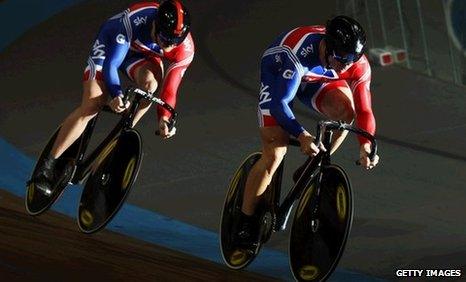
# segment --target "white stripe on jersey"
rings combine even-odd
[[[122,12],[117,14],[110,18],[109,20],[112,20],[120,18],[125,14],[125,11]]]
[[[96,76],[96,72],[95,65],[92,59],[90,58],[89,57],[88,62],[90,69],[90,74],[89,78],[92,80],[94,80]]]
[[[292,53],[290,54],[289,55],[290,49],[286,46],[277,46],[266,50],[264,53],[263,57],[267,56],[268,55],[284,52],[285,53],[289,56],[291,61],[296,65],[301,65],[299,61]],[[298,69],[298,66],[297,67]]]
[[[130,76],[130,72],[131,68],[133,68],[136,64],[141,63],[139,62],[146,60],[143,58],[138,60],[137,60],[133,63],[129,65],[126,69],[126,74],[127,72],[128,76]],[[134,80],[136,78],[132,77],[130,78]]]
[[[167,70],[167,74],[166,74],[168,77],[169,72],[176,68],[177,67],[185,66],[192,62],[194,56],[192,55],[185,59],[176,63],[169,65],[168,69]]]
[[[296,56],[288,46],[278,46],[267,49],[266,51],[265,51],[262,57],[268,56],[268,55],[280,53],[284,52],[290,59],[297,70],[299,75],[302,76],[304,73],[304,69],[298,58]]]
[[[129,20],[128,11],[129,10],[125,11],[125,15],[123,17],[123,21],[127,34],[128,38],[128,42],[131,42],[132,40],[132,29],[130,21]]]
[[[296,28],[287,33],[283,38],[280,43],[279,46],[283,46],[284,41],[286,40],[288,36],[296,30],[300,28],[299,27],[297,28]]]
[[[297,55],[297,53],[299,49],[299,47],[300,49],[303,43],[312,33],[308,33],[304,35],[299,41],[293,49],[294,50],[292,50],[295,55]]]
[[[153,52],[152,50],[137,39],[137,41],[136,39],[133,43],[138,47],[144,50],[144,51],[148,51],[148,52],[152,51]]]
[[[305,80],[309,78],[310,76],[311,80],[313,78],[323,78],[339,80],[340,79],[337,73],[332,69],[328,69],[332,74],[334,76],[328,76],[315,73],[309,70],[309,71],[304,74],[303,79]]]
[[[155,9],[158,7],[154,6],[151,5],[151,6],[139,8],[139,9],[132,11],[129,13],[129,17],[130,17],[136,13],[141,11],[145,9]]]
[[[145,45],[137,39],[138,40],[133,41],[133,43],[136,47],[141,48],[139,49],[132,47],[132,49],[138,52],[142,52],[141,50],[155,54],[159,56],[164,56],[162,48],[160,51],[161,51],[160,53],[156,52]]]

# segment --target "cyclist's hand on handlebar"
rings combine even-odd
[[[123,95],[120,95],[114,98],[109,102],[109,106],[114,112],[119,113],[123,112],[125,110],[130,107],[130,103],[128,100],[125,105],[123,102]]]
[[[321,142],[318,147],[314,142],[315,141],[315,137],[310,134],[306,131],[303,131],[298,137],[298,139],[301,145],[301,151],[305,154],[311,156],[316,156],[319,152],[321,150],[325,152],[327,150],[326,149]]]
[[[367,169],[371,169],[375,167],[378,163],[379,161],[379,157],[377,154],[372,162],[369,158],[368,156],[370,152],[371,148],[370,143],[366,143],[360,146],[360,157],[359,162],[361,166]]]
[[[159,122],[159,132],[160,136],[164,139],[167,139],[175,135],[176,133],[176,127],[173,127],[171,131],[169,129],[169,118],[167,117],[162,117]]]

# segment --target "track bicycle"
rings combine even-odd
[[[167,109],[172,114],[168,125],[170,132],[175,125],[177,114],[173,108],[153,94],[137,88],[128,88],[125,92],[124,102],[131,101],[130,108],[123,112],[119,122],[102,142],[85,159],[84,156],[98,118],[99,114],[90,121],[81,135],[57,160],[55,168],[55,177],[52,192],[49,196],[39,189],[34,182],[34,176],[38,174],[39,165],[45,157],[49,155],[58,134],[60,127],[54,133],[41,153],[33,171],[31,178],[27,183],[25,202],[27,212],[31,215],[38,215],[48,210],[59,198],[68,185],[85,183],[81,196],[78,209],[77,222],[80,230],[85,233],[94,233],[107,225],[120,209],[128,195],[138,175],[143,155],[141,136],[132,126],[135,114],[142,99],[153,102]],[[105,106],[102,111],[114,113],[109,107]]]
[[[261,152],[256,152],[247,157],[240,166],[231,180],[224,204],[220,229],[220,242],[222,255],[227,266],[233,269],[242,269],[252,262],[258,254],[261,248],[270,238],[272,233],[285,230],[294,204],[298,200],[292,223],[289,244],[290,265],[294,278],[298,281],[322,281],[327,279],[335,269],[343,253],[348,236],[351,228],[353,216],[353,200],[350,182],[346,173],[342,167],[331,162],[330,149],[325,152],[321,151],[314,157],[309,157],[298,172],[296,182],[280,204],[280,198],[284,161],[282,161],[272,178],[271,182],[265,193],[261,197],[255,212],[260,218],[259,242],[246,248],[235,241],[235,222],[238,218],[242,204],[244,189],[249,172],[253,166],[261,158]],[[315,144],[322,142],[325,148],[331,148],[331,143],[333,131],[349,131],[367,138],[371,143],[371,152],[368,157],[373,160],[377,153],[377,143],[374,136],[350,124],[338,121],[322,121],[318,123]],[[300,147],[299,141],[291,138],[289,144],[296,147]]]

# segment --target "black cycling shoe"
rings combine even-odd
[[[260,228],[259,221],[255,215],[249,216],[240,211],[239,210],[238,220],[236,228],[235,236],[236,238],[235,242],[237,243],[238,247],[248,249],[254,249],[258,247],[259,241],[259,236]]]
[[[54,171],[56,160],[51,157],[46,157],[42,162],[39,167],[38,171],[35,177],[34,178],[34,183],[36,188],[41,191],[46,195],[49,196],[53,193],[54,187],[54,182],[55,178]]]

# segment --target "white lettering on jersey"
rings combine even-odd
[[[100,43],[97,39],[93,47],[93,54],[92,59],[105,59],[105,50],[104,52],[105,45]]]
[[[310,54],[314,53],[313,45],[309,45],[311,46],[303,47],[300,53],[303,57],[307,57]]]
[[[124,44],[126,40],[125,41],[125,36],[122,34],[118,34],[116,38],[116,42],[119,44]]]
[[[147,16],[145,17],[137,17],[136,20],[135,18],[133,22],[134,22],[136,26],[139,26],[141,24],[146,24],[147,20]]]
[[[292,79],[295,73],[294,71],[288,69],[284,71],[283,74],[283,78],[288,79]]]
[[[270,87],[268,85],[264,85],[262,82],[261,85],[259,100],[259,105],[263,104],[264,103],[268,102],[272,100],[273,99],[269,98],[270,94],[271,93],[266,90]]]

